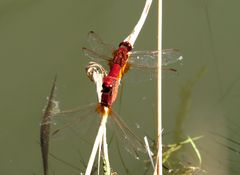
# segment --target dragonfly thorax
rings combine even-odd
[[[122,67],[125,65],[128,58],[128,52],[129,52],[127,48],[125,47],[120,47],[115,51],[113,61],[112,59],[113,64],[117,64],[121,66]]]

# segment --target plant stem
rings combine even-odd
[[[105,116],[102,116],[101,124],[100,124],[97,136],[96,137],[92,151],[88,164],[85,174],[86,175],[90,175],[92,170],[93,164],[96,156],[97,150],[99,147],[99,146],[102,142],[102,140],[104,132],[104,128],[106,127],[107,117],[108,116],[103,115]]]
[[[162,175],[162,72],[161,68],[162,62],[162,52],[158,52],[161,54],[158,54],[158,117],[157,122],[158,124],[157,129],[158,127],[157,134],[157,142],[158,154],[156,162],[157,166],[156,167],[157,175]],[[158,50],[161,51],[162,51],[162,0],[158,0]]]

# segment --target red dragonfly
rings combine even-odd
[[[54,135],[64,128],[67,128],[73,124],[79,123],[76,121],[81,121],[88,116],[97,111],[102,117],[105,113],[106,115],[105,108],[108,108],[107,115],[111,117],[115,122],[114,122],[120,130],[124,139],[127,145],[130,145],[130,151],[136,155],[138,151],[144,150],[144,146],[141,141],[127,126],[122,120],[115,112],[111,110],[112,105],[116,99],[119,85],[120,81],[123,76],[129,69],[133,68],[142,69],[146,69],[154,71],[158,68],[157,63],[157,58],[159,51],[137,51],[131,52],[132,46],[127,42],[121,42],[118,49],[116,49],[110,45],[104,43],[98,35],[91,31],[88,35],[88,41],[90,45],[91,49],[83,48],[84,54],[95,60],[99,61],[103,61],[107,62],[110,66],[110,70],[107,76],[103,77],[102,92],[100,105],[99,103],[96,110],[96,105],[91,105],[85,108],[77,108],[60,112],[60,113],[53,118],[59,118],[57,117],[68,119],[73,122],[68,122],[61,127],[51,133]],[[163,57],[163,61],[162,65],[165,66],[183,59],[178,50],[174,49],[167,49],[162,52]]]
[[[91,30],[88,35],[88,42],[91,48],[89,49],[84,47],[83,50],[84,54],[92,59],[99,61],[106,60],[110,66],[110,70],[107,76],[103,77],[102,92],[101,105],[110,108],[116,99],[118,92],[119,83],[124,74],[131,68],[145,69],[156,70],[158,67],[158,61],[157,56],[158,58],[159,51],[132,51],[133,46],[129,42],[125,41],[121,42],[116,50],[113,46],[104,43],[98,35]],[[182,57],[180,53],[177,49],[166,49],[162,51],[162,65],[165,66],[178,61],[182,60]]]

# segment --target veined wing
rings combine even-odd
[[[82,49],[85,56],[86,56],[96,61],[100,61],[98,62],[104,61],[104,60],[109,62],[110,60],[111,62],[112,58],[105,55],[102,55],[94,51],[84,47]]]
[[[81,123],[88,118],[96,117],[95,116],[96,112],[96,108],[97,104],[93,103],[80,107],[77,107],[72,109],[66,110],[64,110],[58,113],[53,119],[53,123],[55,126],[53,132],[50,134],[53,136],[59,133],[61,133],[67,128],[72,130],[77,131],[80,126]],[[90,117],[91,115],[92,117]]]
[[[128,62],[132,67],[140,68],[144,68],[155,69],[158,67],[157,61],[158,63],[158,55],[160,51],[134,51],[129,53],[130,56]],[[167,66],[167,65],[175,63],[183,59],[183,58],[179,50],[175,49],[164,49],[162,52],[162,66]]]
[[[116,50],[112,45],[104,43],[102,40],[95,32],[91,31],[88,33],[88,37],[87,40],[90,47],[92,51],[93,51],[98,54],[103,56],[112,58],[113,54],[114,51]]]
[[[134,155],[137,160],[138,158],[139,160],[140,156],[139,154],[144,153],[146,153],[146,150],[144,144],[140,138],[134,134],[134,133],[121,118],[116,112],[112,111],[111,117],[113,120],[115,124],[117,129],[119,130],[118,134],[122,137],[122,141],[125,143],[121,143],[125,146],[125,149],[130,153]]]

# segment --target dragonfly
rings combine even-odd
[[[63,125],[54,130],[51,134],[53,136],[60,132],[61,132],[66,128],[70,128],[78,132],[76,128],[77,125],[80,129],[81,133],[84,129],[79,125],[82,123],[88,123],[83,120],[89,120],[92,116],[96,116],[96,115],[100,116],[99,119],[102,120],[105,110],[104,106],[100,103],[101,97],[100,98],[99,103],[92,103],[88,105],[83,106],[65,110],[59,110],[59,112],[52,118],[52,122],[50,123],[58,123],[59,120],[64,120]],[[139,157],[139,153],[141,152],[145,152],[145,148],[144,144],[140,138],[134,134],[134,133],[128,126],[115,111],[110,108],[109,109],[107,114],[107,118],[111,118],[113,122],[111,122],[115,125],[114,129],[118,136],[123,141],[126,146],[127,151],[134,155],[136,159],[137,158]],[[86,71],[89,77],[89,69],[100,70],[100,72],[104,72],[104,76],[105,75],[105,71],[103,67],[101,66],[102,65],[89,63],[90,64],[86,67]]]
[[[68,136],[65,134],[74,134],[73,136],[77,134],[79,139],[84,142],[89,143],[92,137],[91,137],[96,128],[93,128],[99,125],[93,125],[92,120],[98,119],[98,122],[102,120],[102,114],[104,113],[103,109],[103,105],[100,103],[91,103],[91,104],[74,108],[63,110],[58,106],[58,110],[54,112],[48,120],[43,120],[41,126],[45,126],[48,127],[48,133],[49,134],[44,134],[44,138],[51,138],[52,141],[57,138],[62,137],[62,134]],[[122,143],[120,144],[125,146],[123,147],[128,153],[132,155],[137,159],[142,158],[146,152],[145,147],[143,142],[128,126],[115,111],[111,109],[108,114],[108,118],[110,118],[110,124],[115,126],[113,128],[114,135],[113,139],[117,138],[116,141]],[[44,164],[47,169],[48,166],[48,161],[45,149],[42,152],[44,156]],[[63,142],[67,142],[68,139],[73,138],[71,137],[66,137]],[[55,90],[55,81],[53,84]],[[43,132],[45,133],[45,130],[41,130],[43,134]],[[50,128],[51,124],[51,132],[49,132]],[[42,147],[46,148],[46,144]],[[54,97],[58,96],[56,93]],[[58,157],[58,153],[53,153],[56,154]],[[74,144],[69,144],[72,146]],[[69,165],[69,161],[64,161],[68,162]]]
[[[160,51],[132,51],[132,45],[126,41],[121,42],[118,48],[116,49],[109,44],[105,44],[97,34],[92,31],[90,31],[88,35],[88,41],[90,45],[91,49],[83,48],[83,51],[85,55],[95,60],[100,61],[104,61],[109,64],[110,70],[108,74],[103,77],[102,84],[101,98],[98,104],[92,104],[86,107],[80,108],[76,108],[68,110],[64,110],[55,115],[53,119],[54,121],[58,118],[70,119],[70,121],[54,130],[51,135],[55,135],[61,131],[65,128],[68,128],[75,124],[80,123],[94,113],[100,114],[100,120],[106,113],[106,107],[107,109],[107,116],[111,116],[111,117],[119,130],[120,135],[126,144],[127,149],[129,152],[134,154],[136,158],[140,157],[138,152],[145,152],[145,147],[141,140],[134,133],[120,117],[117,113],[112,110],[112,106],[117,97],[120,81],[127,71],[133,68],[142,69],[146,69],[154,71],[158,68],[157,63],[157,57]],[[170,65],[168,64],[174,63],[182,59],[182,57],[177,49],[167,49],[162,52],[163,58],[163,66]]]
[[[159,51],[132,51],[133,47],[128,41],[124,41],[120,42],[119,46],[116,50],[112,45],[104,43],[100,37],[94,32],[90,31],[88,34],[88,38],[87,40],[91,49],[84,47],[82,48],[84,55],[96,61],[103,61],[107,62],[110,67],[110,71],[109,71],[108,75],[103,78],[102,91],[101,105],[106,107],[111,108],[113,104],[117,97],[120,81],[124,75],[127,71],[133,68],[140,69],[146,69],[152,71],[156,71],[158,67],[158,54],[162,54],[162,66],[166,66],[170,64],[175,63],[183,58],[178,49],[166,49],[161,52]]]

